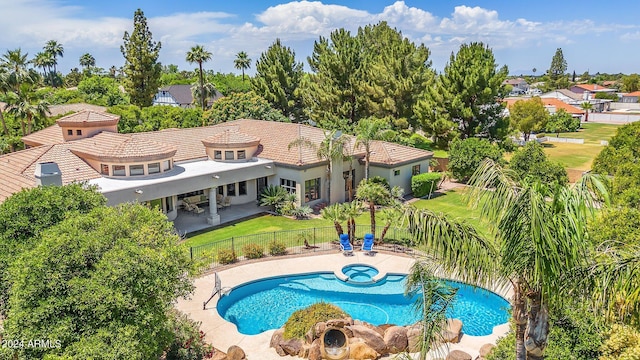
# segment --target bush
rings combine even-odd
[[[303,309],[296,311],[291,315],[285,324],[284,329],[284,339],[290,339],[295,338],[304,339],[306,334],[312,326],[319,322],[347,317],[348,315],[338,307],[328,303],[320,302]]]
[[[314,212],[313,211],[310,206],[301,206],[295,208],[289,212],[294,217],[299,220],[301,219],[305,219],[309,218],[309,215]]]
[[[387,179],[380,176],[372,176],[374,177],[370,177],[368,180],[364,180],[362,181],[367,181],[371,183],[375,183],[383,185],[385,188],[390,189],[391,189]]]
[[[237,259],[236,255],[234,251],[230,249],[222,249],[218,251],[218,261],[222,264],[224,265],[234,263]]]
[[[422,197],[430,194],[437,189],[439,183],[442,178],[442,173],[434,172],[429,172],[416,175],[411,177],[411,187],[414,197]]]
[[[286,246],[284,243],[276,240],[272,240],[268,245],[269,250],[269,254],[273,256],[284,255],[287,253]]]
[[[263,257],[264,255],[264,248],[258,244],[250,243],[249,244],[245,244],[243,247],[243,252],[246,258],[251,259],[258,259]]]
[[[561,164],[548,160],[542,146],[534,141],[527,143],[524,147],[513,154],[509,166],[512,170],[516,172],[521,179],[528,178],[539,181],[545,184],[549,184],[556,182],[563,184],[568,183],[568,176],[566,171]]]
[[[484,139],[474,138],[469,138],[464,140],[454,140],[451,146],[449,154],[449,161],[448,168],[454,178],[460,181],[465,181],[473,174],[484,159],[487,158],[499,163],[502,159],[502,150],[497,146]]]
[[[205,334],[199,328],[200,324],[193,321],[185,314],[172,309],[169,319],[169,329],[173,334],[174,338],[171,344],[165,353],[165,360],[197,360],[212,357],[215,349],[204,341]]]
[[[601,360],[629,360],[640,359],[640,333],[630,326],[614,324],[608,335],[608,339],[603,343]]]

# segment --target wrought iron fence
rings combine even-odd
[[[191,259],[200,262],[200,266],[204,268],[213,268],[233,262],[254,258],[285,255],[292,255],[334,250],[339,252],[340,248],[336,228],[332,226],[303,229],[275,231],[234,237],[196,246],[190,247],[190,253]],[[388,228],[383,240],[386,245],[379,247],[385,250],[395,252],[413,252],[410,246],[412,242],[412,236],[407,228]],[[372,228],[368,225],[356,225],[354,245],[357,249],[366,233],[370,233]],[[378,240],[384,230],[383,226],[378,226],[375,233]]]

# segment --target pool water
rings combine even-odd
[[[335,304],[354,318],[377,325],[389,323],[403,326],[413,324],[419,319],[414,310],[413,305],[418,295],[411,298],[404,295],[406,275],[388,275],[379,282],[366,285],[354,285],[340,280],[332,273],[314,273],[310,274],[276,277],[250,282],[234,288],[229,295],[224,296],[218,301],[217,310],[223,318],[237,325],[238,331],[243,334],[252,335],[282,327],[291,314],[295,311],[322,301]],[[507,322],[509,303],[501,297],[489,291],[460,283],[447,281],[451,285],[459,289],[453,306],[447,314],[448,318],[457,318],[463,321],[463,333],[470,335],[479,336],[491,334],[494,326]]]
[[[362,283],[371,282],[374,276],[376,276],[379,272],[376,268],[366,265],[349,265],[342,268],[343,274],[351,281],[358,283]]]

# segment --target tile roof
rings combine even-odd
[[[611,90],[611,89],[595,84],[578,84],[574,86],[585,90],[586,91],[596,91]]]
[[[584,95],[575,93],[568,89],[558,89],[557,92],[562,94],[574,100],[583,100],[583,96]]]
[[[245,134],[231,129],[228,129],[219,133],[208,137],[201,141],[207,146],[224,145],[235,145],[240,146],[244,145],[249,146],[254,146],[260,142],[260,138],[250,135]]]
[[[109,132],[102,132],[92,137],[75,141],[69,143],[69,147],[74,154],[107,161],[123,161],[130,162],[159,160],[173,157],[177,150],[176,146],[163,144],[158,142],[129,134],[121,134]]]
[[[584,114],[584,110],[579,109],[574,106],[567,104],[558,99],[552,98],[543,98],[542,100],[545,106],[552,106],[556,108],[556,110],[563,109],[568,113],[571,114]]]
[[[90,110],[84,110],[79,112],[65,116],[57,120],[56,123],[60,126],[85,126],[83,127],[92,126],[100,126],[117,123],[121,117],[119,116],[110,114],[102,112],[97,112]]]
[[[63,143],[64,139],[62,130],[57,123],[42,130],[33,133],[26,136],[22,137],[22,141],[26,144],[30,146],[51,145]]]
[[[640,91],[635,91],[633,92],[624,94],[624,96],[629,97],[640,97]]]
[[[71,112],[79,112],[84,110],[88,110],[96,112],[105,112],[107,108],[102,106],[84,103],[74,103],[72,104],[67,104],[51,105],[49,106],[50,112],[50,116],[55,116],[67,114]]]
[[[35,168],[37,163],[53,161],[59,165],[62,175],[63,184],[88,180],[100,177],[100,174],[92,168],[84,161],[70,152],[68,148],[68,144],[60,144],[56,145],[46,145],[28,149],[0,156],[0,179],[2,179],[2,186],[0,186],[0,203],[8,197],[24,188],[30,188],[35,187]]]

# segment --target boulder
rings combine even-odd
[[[228,350],[226,359],[229,360],[244,360],[246,359],[246,355],[244,351],[239,347],[235,345],[232,345]]]
[[[349,359],[355,360],[372,359],[377,359],[379,355],[376,351],[365,343],[359,342],[354,344],[350,345],[349,355]]]
[[[459,350],[453,350],[447,355],[446,360],[472,360],[472,356],[467,353],[463,351]]]
[[[282,328],[277,330],[273,333],[273,334],[271,338],[270,345],[270,347],[274,348],[277,354],[281,356],[286,356],[287,354],[286,353],[280,345],[284,340],[283,333],[284,335],[284,329]]]
[[[392,353],[399,353],[407,349],[408,345],[407,330],[405,327],[396,326],[392,326],[387,328],[384,334],[383,338],[389,352]]]
[[[303,346],[303,344],[302,340],[298,339],[289,339],[281,342],[280,341],[280,346],[284,351],[287,355],[296,356],[299,354]]]
[[[325,322],[319,322],[310,328],[310,330],[306,333],[305,338],[307,343],[310,344],[317,338],[319,338],[326,329],[326,327],[327,327]]]
[[[445,327],[441,334],[442,340],[444,342],[458,343],[460,340],[460,335],[462,328],[462,321],[458,319],[448,319]]]
[[[345,318],[343,319],[334,319],[326,321],[326,327],[330,327],[343,328],[350,325],[353,325],[353,321],[354,322],[352,318]]]
[[[407,328],[407,332],[408,346],[409,352],[419,352],[421,348],[421,343],[423,328],[421,324],[417,324],[411,326]]]
[[[381,324],[383,325],[379,325],[378,328],[384,331],[386,331],[388,328],[396,326],[395,324]]]
[[[358,337],[363,339],[367,345],[368,345],[377,352],[382,355],[386,355],[388,353],[384,339],[382,335],[366,326],[362,325],[358,325],[354,324],[354,325],[346,327],[353,333],[353,337]]]
[[[314,340],[309,349],[308,355],[308,359],[311,360],[322,360],[321,345],[320,339],[315,339],[317,340]]]
[[[361,325],[366,327],[377,332],[378,333],[382,336],[384,335],[384,329],[382,329],[376,326],[366,322],[358,320],[357,320],[353,322],[356,325]]]
[[[495,345],[493,344],[488,343],[483,345],[482,345],[480,349],[479,350],[479,357],[483,359],[486,358],[493,348],[495,348]]]

